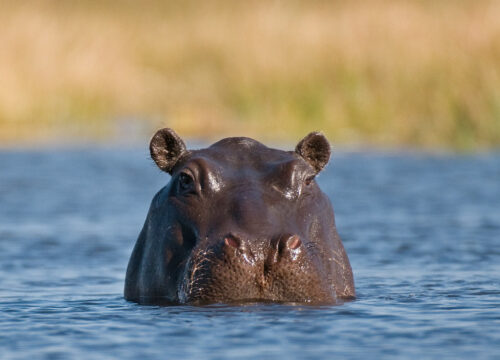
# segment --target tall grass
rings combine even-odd
[[[389,146],[401,145],[474,149],[500,145],[500,1],[494,1],[220,1],[194,2],[134,1],[41,1],[0,3],[0,143],[32,141],[69,136],[104,138],[113,135],[122,118],[143,119],[146,129],[168,124],[184,136],[202,136],[215,138],[226,135],[248,135],[279,140],[295,139],[310,130],[321,129],[336,143],[355,143]]]

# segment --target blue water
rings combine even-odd
[[[461,156],[411,153],[334,152],[332,162],[319,179],[320,185],[331,198],[336,211],[337,225],[353,267],[358,299],[339,306],[318,307],[250,304],[245,306],[171,307],[142,306],[124,301],[122,291],[127,262],[153,195],[169,178],[155,168],[145,148],[95,148],[0,152],[0,359],[120,358],[233,359],[385,358],[412,359],[500,358],[500,153]]]

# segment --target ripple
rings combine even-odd
[[[201,307],[183,306],[143,306],[124,301],[122,294],[125,270],[129,256],[153,195],[168,180],[144,160],[146,149],[82,149],[84,150],[0,153],[0,334],[0,352],[2,359],[115,358],[249,359],[386,358],[408,359],[423,358],[448,359],[471,357],[485,359],[499,358],[500,284],[500,251],[497,243],[500,236],[500,153],[473,156],[335,152],[335,162],[317,179],[323,190],[331,197],[336,209],[336,221],[355,272],[357,299],[339,306],[309,306],[285,304],[220,304]],[[30,164],[30,173],[19,167],[20,163]]]

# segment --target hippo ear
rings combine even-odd
[[[180,158],[183,155],[187,152],[185,144],[182,140],[172,129],[164,128],[165,129],[158,130],[151,140],[150,145],[150,153],[152,158],[160,169],[171,174],[173,168]]]
[[[330,157],[331,152],[330,145],[328,141],[324,135],[318,132],[311,132],[297,144],[295,151],[298,154],[308,163],[312,166],[317,174],[321,171],[328,162]]]

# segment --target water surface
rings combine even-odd
[[[154,193],[168,181],[168,176],[156,169],[145,148],[84,148],[34,151],[0,151],[0,359],[122,358],[243,359],[269,358],[282,359],[344,358],[451,359],[462,358],[499,359],[500,352],[500,153],[461,156],[410,153],[335,152],[332,162],[319,178],[319,182],[334,204],[338,227],[354,271],[358,299],[340,306],[319,307],[251,304],[246,306],[170,307],[142,306],[124,301],[122,293],[126,264]]]

